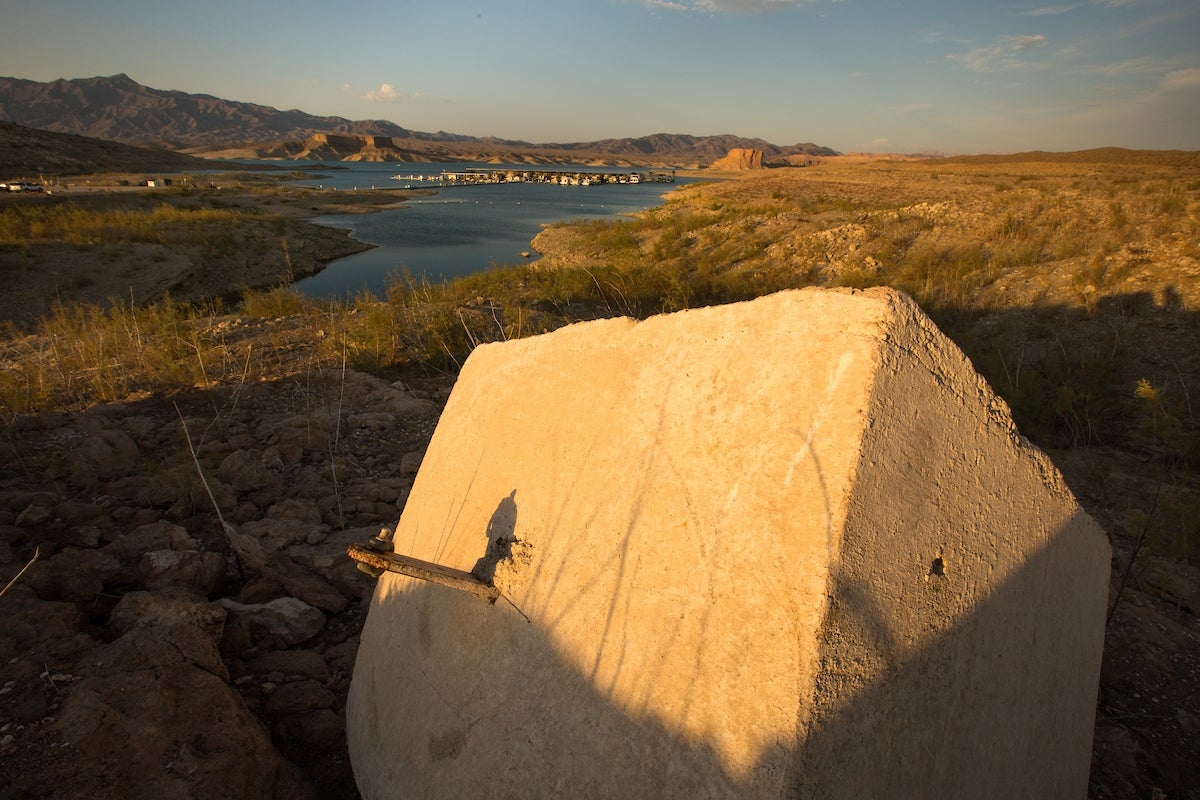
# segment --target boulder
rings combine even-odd
[[[502,595],[493,605],[475,594],[387,572],[379,579],[362,636],[347,706],[348,741],[356,778],[364,800],[396,796],[911,797],[1082,797],[1086,795],[1111,554],[1105,535],[1078,504],[1047,457],[1018,435],[1006,406],[910,299],[897,292],[812,289],[648,319],[591,321],[538,337],[481,346],[469,357],[438,425],[394,537],[395,552],[491,581]]]
[[[71,774],[71,796],[105,798],[210,798],[235,797],[254,800],[313,797],[313,792],[294,767],[276,752],[264,727],[251,714],[239,696],[220,678],[189,663],[176,662],[132,672],[111,669],[75,684],[53,729],[70,742],[79,762],[89,767]],[[25,778],[27,792],[38,784],[36,765]],[[65,778],[52,772],[42,777],[43,789]]]
[[[324,529],[319,519],[320,513],[314,504],[310,507],[317,518],[315,523],[308,520],[292,517],[269,518],[251,521],[243,524],[239,527],[240,531],[261,541],[271,550],[282,550],[294,544],[305,542],[310,535],[316,531]],[[271,508],[277,508],[282,504],[277,504]]]
[[[243,604],[224,597],[218,602],[229,611],[231,617],[247,628],[253,641],[265,647],[284,648],[308,640],[321,631],[325,623],[325,616],[321,611],[294,597],[284,597],[260,604]]]
[[[385,412],[410,420],[422,418],[435,418],[439,412],[438,406],[429,400],[417,397],[400,384],[390,384],[380,378],[348,369],[345,373],[345,384],[340,390],[345,407],[361,409],[360,413],[379,414]]]
[[[247,663],[247,670],[251,673],[264,676],[273,672],[279,672],[287,677],[300,676],[323,682],[329,678],[329,670],[325,660],[320,654],[307,650],[283,650],[264,653]]]
[[[178,587],[206,597],[220,590],[225,578],[226,570],[226,558],[219,553],[188,550],[154,550],[145,553],[139,561],[138,572],[141,583],[144,587],[151,590]]]
[[[94,502],[64,500],[57,503],[52,510],[52,516],[58,523],[67,528],[91,524],[105,513],[104,507]]]
[[[275,729],[284,740],[325,752],[337,751],[344,748],[345,740],[345,722],[343,717],[331,709],[321,708],[308,712],[290,715],[280,719]]]
[[[102,590],[120,577],[121,565],[117,560],[103,551],[89,548],[67,548],[50,558],[33,564],[23,579],[43,598],[76,601],[90,601],[100,594]]]
[[[246,449],[240,449],[223,458],[217,470],[217,477],[231,487],[233,491],[239,494],[275,486],[278,482],[274,473],[264,462],[260,454]]]
[[[74,675],[59,675],[55,699],[63,704],[58,718],[41,720],[43,731],[54,739],[51,747],[70,748],[72,764],[84,766],[67,774],[52,748],[26,763],[6,789],[16,796],[93,797],[97,798],[230,797],[263,798],[312,796],[294,768],[279,756],[262,726],[227,683],[227,672],[215,645],[226,610],[180,593],[133,592],[125,595],[110,614],[111,628],[119,635],[112,643],[90,649],[73,667]],[[43,611],[54,604],[41,603]]]
[[[276,717],[285,715],[306,713],[321,709],[330,709],[336,704],[336,698],[332,692],[317,681],[307,679],[284,683],[273,690],[266,700],[264,711],[270,716]]]
[[[22,583],[17,584],[4,594],[0,625],[0,662],[12,663],[23,657],[36,661],[38,673],[45,669],[47,664],[68,662],[97,645],[97,641],[82,632],[87,626],[75,602],[58,602],[39,600],[31,587]]]
[[[103,428],[84,437],[65,459],[70,482],[76,487],[85,490],[94,491],[104,482],[130,474],[136,466],[139,450],[137,444],[123,431],[113,428]]]
[[[281,520],[293,520],[305,523],[311,526],[310,530],[321,526],[322,522],[320,510],[312,499],[290,498],[274,504],[268,510],[267,518]]]
[[[226,525],[225,531],[231,546],[244,565],[262,577],[276,582],[292,595],[325,611],[337,613],[345,609],[348,603],[346,597],[320,575],[295,562],[288,553],[278,551],[266,542],[231,525]],[[269,521],[287,523],[291,521]]]
[[[221,606],[180,590],[174,589],[160,592],[136,591],[125,594],[113,609],[109,618],[109,626],[115,632],[122,635],[140,627],[170,627],[180,624],[191,626],[207,634],[214,644],[219,642],[227,611]]]
[[[182,597],[163,597],[148,593],[132,593],[122,598],[113,612],[118,618],[114,625],[115,629],[124,631],[118,640],[89,654],[92,674],[133,673],[157,669],[170,664],[188,664],[225,681],[229,679],[229,673],[217,648],[221,633],[224,609],[202,602],[190,602]]]
[[[171,550],[176,551],[197,550],[200,544],[182,527],[166,521],[158,521],[139,526],[129,533],[120,536],[103,548],[103,552],[119,561],[124,568],[136,568],[146,553],[157,550]]]

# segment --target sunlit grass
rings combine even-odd
[[[24,413],[50,408],[77,408],[100,402],[121,400],[137,392],[160,392],[206,384],[220,377],[224,356],[219,345],[197,321],[208,317],[213,309],[199,310],[164,300],[144,308],[118,302],[106,306],[56,304],[33,336],[13,336],[5,345],[5,369],[0,375],[0,397],[9,413]]]
[[[246,211],[206,208],[179,208],[164,204],[149,210],[91,210],[67,202],[49,206],[11,206],[0,211],[0,245],[23,246],[38,242],[61,241],[80,246],[121,242],[139,242],[163,244],[208,244],[228,235],[231,230],[257,217]]]

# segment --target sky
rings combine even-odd
[[[580,142],[663,133],[752,136],[779,145],[813,142],[843,152],[962,153],[1076,150],[1102,146],[1200,150],[1200,0],[907,0],[898,3],[863,0],[377,0],[203,0],[0,0],[4,32],[0,75],[39,81],[126,74],[143,85],[352,119],[385,119],[412,130],[498,137],[539,143]]]

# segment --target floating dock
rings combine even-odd
[[[436,175],[426,174],[394,175],[393,180],[404,181],[409,184],[418,184],[423,187],[444,187],[462,185],[479,185],[513,183],[536,183],[579,186],[618,184],[634,185],[644,183],[674,183],[675,171],[607,172],[569,170],[547,170],[500,168],[473,168],[461,171],[444,171]]]

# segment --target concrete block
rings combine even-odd
[[[362,797],[812,797],[1085,797],[1111,554],[1104,534],[1078,505],[1047,457],[1018,435],[1006,406],[910,299],[895,291],[812,290],[652,318],[581,323],[541,337],[481,347],[468,359],[437,428],[396,531],[395,552],[490,578],[503,594],[494,605],[471,594],[386,572],[379,581],[365,626],[348,702],[348,739]]]

